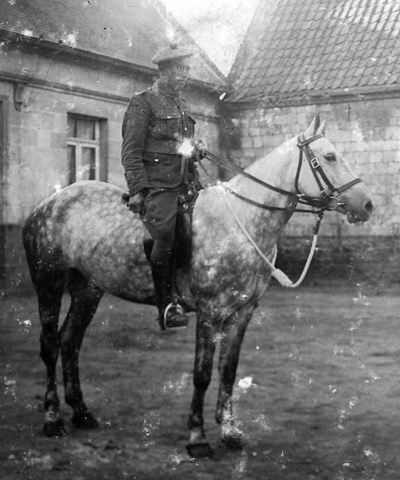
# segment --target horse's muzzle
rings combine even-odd
[[[347,218],[350,224],[359,223],[360,223],[368,221],[373,211],[373,205],[372,200],[368,200],[363,204],[361,208],[354,209],[350,208],[347,208]]]

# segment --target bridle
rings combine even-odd
[[[318,208],[323,211],[328,210],[335,210],[343,204],[339,203],[337,197],[342,193],[362,181],[359,177],[339,187],[335,187],[331,182],[325,173],[318,159],[309,145],[316,140],[324,136],[320,133],[315,134],[307,140],[302,132],[298,137],[299,158],[298,167],[295,180],[295,188],[299,196],[299,201]],[[303,152],[320,190],[321,196],[317,197],[309,196],[300,192],[299,185],[299,181],[303,160]]]
[[[358,183],[363,181],[358,177],[347,183],[339,187],[334,186],[324,171],[318,159],[309,145],[320,138],[325,136],[318,132],[306,140],[304,133],[302,133],[297,137],[299,152],[299,157],[298,166],[295,179],[295,188],[297,193],[282,189],[263,181],[247,172],[242,168],[230,161],[224,160],[208,151],[206,153],[206,157],[218,166],[232,173],[237,173],[273,191],[293,198],[293,201],[289,207],[278,207],[266,205],[239,194],[226,185],[223,186],[231,193],[237,197],[248,203],[263,209],[272,210],[317,214],[322,217],[323,213],[328,210],[330,211],[335,210],[343,205],[337,198],[340,194],[349,189]],[[318,197],[308,195],[300,191],[299,182],[303,161],[303,153],[306,158],[311,170],[320,190],[321,195]],[[298,203],[308,206],[314,209],[296,208]]]

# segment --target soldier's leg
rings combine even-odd
[[[166,308],[172,301],[172,245],[168,242],[164,241],[160,238],[155,241],[152,250],[150,259],[153,279],[156,293],[156,304],[161,318],[163,316]]]
[[[192,241],[191,212],[178,212],[177,219],[177,228],[176,251],[176,264],[177,268],[188,271],[192,252]]]
[[[199,193],[179,196],[177,220],[177,236],[175,244],[176,270],[176,288],[179,300],[185,307],[187,311],[195,310],[195,305],[193,296],[191,290],[191,269],[192,247],[192,217],[194,205]]]
[[[143,246],[146,258],[149,263],[151,263],[151,255],[154,244],[154,240],[151,236],[148,231],[145,233],[145,237],[143,240]]]
[[[175,306],[171,309],[172,297],[173,251],[175,240],[177,208],[177,195],[175,192],[151,191],[146,199],[145,208],[145,214],[143,218],[144,223],[154,239],[154,243],[151,249],[150,260],[154,285],[156,293],[156,302],[159,313],[161,328],[177,328],[186,326],[188,322],[188,318]]]

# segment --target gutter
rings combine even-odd
[[[78,61],[87,65],[89,61],[93,65],[104,65],[125,73],[140,75],[145,79],[152,80],[157,73],[157,69],[134,63],[108,56],[68,46],[59,41],[59,43],[52,42],[39,37],[28,36],[2,29],[0,29],[0,48],[6,50],[9,46],[18,48],[26,52],[33,52],[47,56],[62,55],[64,59]],[[226,85],[222,84],[218,85],[192,78],[188,79],[188,85],[210,93],[221,93],[226,90]]]
[[[400,84],[396,85],[380,86],[370,86],[340,89],[329,91],[321,91],[323,92],[314,91],[301,94],[296,93],[284,95],[272,95],[260,98],[254,97],[254,99],[241,101],[242,100],[229,100],[229,97],[223,102],[224,108],[230,111],[240,111],[257,108],[275,108],[293,106],[301,106],[318,104],[351,102],[381,99],[400,98]]]

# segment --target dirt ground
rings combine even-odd
[[[34,296],[4,298],[2,302],[0,357],[2,385],[0,393],[0,480],[95,480],[171,479],[184,480],[239,479],[304,480],[379,480],[400,478],[400,328],[399,324],[400,298],[397,292],[367,292],[363,286],[347,284],[343,289],[335,285],[286,291],[275,286],[268,291],[249,327],[243,346],[236,385],[237,418],[248,439],[248,446],[242,451],[230,452],[219,446],[219,431],[214,421],[217,383],[216,371],[206,398],[205,418],[208,437],[215,451],[213,459],[190,459],[186,453],[187,421],[192,390],[192,369],[194,349],[194,320],[187,330],[172,334],[162,334],[154,321],[154,307],[134,305],[106,295],[86,335],[81,355],[81,378],[86,402],[101,422],[101,428],[93,431],[79,431],[70,426],[70,409],[62,403],[62,413],[68,428],[68,435],[52,440],[41,435],[46,372],[39,356],[39,325]]]

